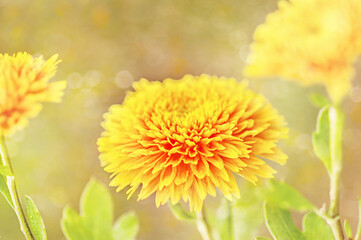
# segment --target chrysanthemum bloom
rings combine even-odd
[[[28,119],[37,115],[41,110],[43,102],[59,102],[63,94],[63,90],[66,84],[65,81],[49,82],[56,72],[57,64],[60,62],[57,55],[52,56],[49,60],[44,61],[42,57],[33,57],[27,53],[17,53],[12,56],[5,54],[0,54],[0,134],[9,134],[23,127],[27,123]]]
[[[264,24],[259,26],[254,35],[254,42],[251,47],[252,52],[249,59],[250,63],[245,72],[250,76],[279,76],[296,81],[304,85],[321,84],[325,85],[332,100],[338,104],[351,88],[351,80],[354,74],[353,64],[361,52],[361,1],[357,0],[294,0],[288,1],[280,0],[279,5],[279,10],[268,15]]]
[[[257,176],[271,178],[275,172],[262,158],[267,158],[284,165],[287,158],[276,145],[277,141],[286,136],[287,129],[284,120],[270,105],[266,103],[264,98],[247,89],[245,84],[239,84],[233,79],[220,78],[203,75],[199,77],[188,75],[180,80],[165,79],[163,83],[159,82],[149,82],[144,79],[134,84],[135,92],[129,92],[122,105],[113,105],[105,116],[105,120],[103,124],[105,131],[98,141],[101,162],[107,172],[113,173],[111,186],[117,186],[118,191],[129,185],[129,198],[141,184],[141,190],[137,200],[146,198],[156,191],[156,206],[164,204],[170,199],[173,204],[177,203],[182,197],[184,201],[190,200],[190,209],[199,211],[207,194],[216,195],[215,186],[219,188],[228,199],[232,200],[232,196],[239,197],[240,193],[233,174],[237,174],[254,183],[257,181]]]

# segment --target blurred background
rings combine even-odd
[[[122,102],[126,91],[131,90],[131,83],[143,77],[153,81],[160,81],[168,77],[179,79],[186,74],[198,75],[202,73],[231,77],[242,80],[242,69],[246,63],[253,32],[258,24],[262,23],[268,13],[276,9],[277,0],[228,0],[218,1],[200,0],[196,1],[142,0],[0,0],[0,52],[11,54],[22,50],[35,55],[41,54],[48,59],[52,54],[59,53],[61,61],[55,80],[67,80],[68,86],[63,102],[59,104],[46,104],[40,115],[30,121],[28,128],[8,138],[8,146],[21,193],[29,195],[33,198],[44,218],[50,240],[65,239],[61,231],[60,222],[63,207],[68,204],[77,209],[81,193],[87,181],[93,176],[105,184],[109,184],[109,176],[100,167],[96,142],[102,131],[100,125],[103,113],[113,104]],[[282,148],[290,157],[286,166],[272,165],[278,170],[277,179],[285,180],[308,197],[318,206],[328,201],[328,179],[325,168],[312,152],[311,134],[314,130],[318,109],[310,103],[309,96],[314,92],[325,93],[324,88],[318,87],[303,89],[296,84],[274,79],[250,79],[250,88],[263,94],[285,117],[291,130],[289,139],[282,142]],[[341,193],[341,215],[349,220],[354,229],[357,223],[357,197],[361,197],[360,179],[361,159],[361,70],[358,71],[350,96],[344,101],[343,108],[347,116],[345,133],[344,164]],[[140,219],[141,229],[137,239],[143,240],[154,239],[195,240],[201,239],[194,225],[175,220],[167,206],[156,208],[153,197],[138,203],[135,196],[127,202],[125,192],[116,193],[114,188],[110,188],[116,205],[116,215],[134,209]],[[238,177],[242,198],[235,206],[238,239],[247,240],[259,235],[268,236],[262,218],[262,201],[255,188]],[[23,239],[15,215],[1,196],[0,201],[0,237],[7,240]],[[208,197],[206,202],[210,215],[215,214],[219,198]],[[301,225],[300,215],[295,214],[296,224]],[[361,60],[356,66],[360,70]]]

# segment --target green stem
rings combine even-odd
[[[330,107],[329,111],[330,127],[330,139],[331,163],[330,186],[330,207],[327,215],[333,220],[328,222],[332,229],[336,240],[345,240],[344,235],[340,217],[339,214],[339,193],[340,177],[342,166],[342,143],[343,121],[343,115],[340,109],[336,107]]]
[[[201,211],[202,212],[197,212],[197,222],[196,220],[198,231],[199,231],[201,235],[203,240],[213,240],[213,236],[212,238],[210,227],[205,215],[205,213],[204,206]]]
[[[233,210],[232,203],[230,201],[226,200],[227,202],[227,208],[228,208],[227,210],[229,214],[227,226],[228,226],[228,230],[230,234],[231,239],[228,240],[234,240],[234,236],[233,221]]]
[[[330,179],[330,202],[329,215],[332,217],[337,217],[339,214],[339,186],[340,174],[338,173],[336,173],[332,175]]]
[[[333,234],[335,238],[335,240],[343,240],[345,239],[344,236],[342,227],[340,217],[336,218],[332,218],[327,221],[327,222],[331,228],[333,232]]]
[[[316,214],[317,214],[324,219],[331,228],[333,232],[333,234],[336,240],[344,239],[342,230],[342,226],[340,224],[339,217],[330,217],[328,213],[326,213],[324,206],[319,210],[315,210]]]
[[[32,234],[30,228],[28,224],[23,210],[18,192],[16,185],[13,169],[11,163],[6,146],[5,142],[5,138],[2,134],[0,137],[0,152],[3,166],[8,166],[11,172],[11,176],[6,176],[7,187],[10,193],[12,204],[13,202],[13,208],[18,218],[21,230],[27,240],[35,240],[35,239]]]

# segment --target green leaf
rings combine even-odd
[[[344,223],[344,227],[345,231],[347,237],[351,239],[352,237],[352,230],[350,225],[348,221],[345,219]]]
[[[26,196],[27,215],[29,224],[32,232],[36,240],[47,240],[47,236],[45,227],[44,222],[33,200],[28,196]]]
[[[217,224],[219,229],[220,237],[221,240],[233,240],[234,238],[233,224],[232,213],[232,208],[231,204],[228,200],[224,198],[217,212],[218,214],[218,220]]]
[[[318,94],[312,94],[310,98],[311,102],[316,106],[322,108],[330,105],[330,103],[328,99],[324,95]]]
[[[68,240],[134,240],[139,228],[138,219],[133,212],[121,216],[113,226],[113,203],[110,194],[105,186],[94,180],[91,180],[84,189],[80,203],[80,216],[76,211],[69,207],[64,208],[63,217],[61,224],[63,232]]]
[[[271,240],[269,238],[263,237],[256,237],[256,240]]]
[[[361,236],[361,199],[359,198],[358,197],[359,212],[359,216],[357,228],[356,233],[356,235],[354,239],[357,240],[359,240]]]
[[[84,239],[89,240],[113,240],[113,231],[112,227],[113,221],[113,203],[110,195],[105,186],[94,180],[91,180],[84,189],[81,199],[80,208],[81,215],[77,214],[74,210],[69,207],[64,209],[62,223],[62,229],[68,240],[80,240]]]
[[[12,172],[10,168],[9,167],[9,166],[0,165],[0,175],[5,176],[5,177],[8,176],[12,176]]]
[[[169,205],[172,212],[177,219],[182,220],[188,221],[192,221],[197,219],[196,214],[193,212],[189,212],[184,209],[180,203],[173,205],[171,203],[167,204]]]
[[[64,234],[68,240],[76,240],[89,239],[93,239],[92,236],[91,230],[88,229],[83,223],[83,221],[80,215],[74,210],[70,207],[65,207],[63,211],[63,217],[61,223],[62,230]]]
[[[134,240],[139,230],[139,224],[138,219],[133,211],[128,213],[124,214],[120,217],[118,219],[114,225],[113,228],[113,234],[114,240]]]
[[[80,208],[83,219],[85,224],[88,228],[92,230],[93,239],[111,239],[112,237],[113,209],[113,204],[110,193],[108,192],[107,188],[95,180],[91,180],[87,185],[84,190],[81,199],[81,203]]]
[[[313,142],[313,146],[315,154],[320,158],[326,167],[329,173],[333,172],[332,171],[331,161],[330,142],[330,128],[329,111],[329,107],[325,107],[320,110],[318,117],[317,124],[317,128],[312,137]]]
[[[0,191],[3,195],[11,207],[14,208],[14,207],[11,197],[10,193],[8,189],[6,181],[6,177],[2,176],[0,176]]]
[[[327,226],[327,224],[324,219],[323,219],[314,212],[309,212],[311,213],[306,214],[303,220],[303,224],[304,232],[305,235],[307,240],[326,240],[324,239],[330,240],[334,239],[332,230],[328,224]]]
[[[317,208],[300,193],[290,185],[284,182],[280,182],[272,179],[269,183],[270,183],[270,188],[266,191],[266,195],[265,197],[269,203],[272,203],[282,208],[295,210],[300,211],[307,211],[312,210]]]
[[[306,240],[306,239],[302,232],[298,229],[294,223],[290,213],[288,210],[284,209],[278,207],[273,204],[266,202],[264,207],[266,222],[268,228],[275,240]]]

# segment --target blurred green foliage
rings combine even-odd
[[[121,240],[125,239],[130,240],[134,240],[139,228],[138,219],[132,211],[119,217],[113,227],[113,202],[107,188],[95,180],[91,180],[84,189],[81,199],[80,206],[80,215],[75,210],[68,206],[64,210],[63,217],[61,223],[62,228],[65,235],[68,240],[78,240],[82,239],[93,240]]]

